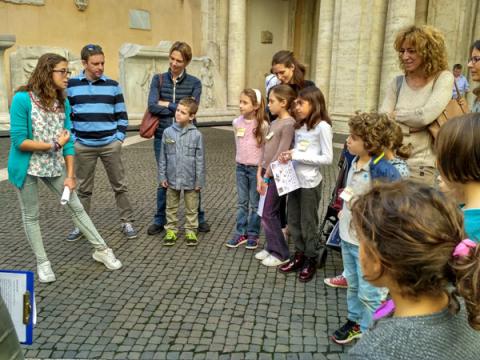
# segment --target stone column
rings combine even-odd
[[[237,106],[240,92],[244,89],[245,83],[246,49],[246,0],[229,0],[229,7],[228,40],[228,52],[227,99],[227,106]]]
[[[4,54],[6,49],[14,45],[16,41],[15,35],[0,35],[0,130],[9,130],[10,127],[9,123],[8,102],[6,80],[5,71]]]
[[[318,28],[316,56],[315,70],[315,82],[323,93],[328,104],[329,87],[332,56],[333,27],[334,23],[334,18],[335,0],[322,0],[319,7],[318,22]]]
[[[393,47],[393,45],[397,32],[401,29],[409,25],[413,25],[415,21],[416,0],[390,0],[388,3],[387,18],[385,29],[385,35],[383,51],[380,89],[379,98],[380,107],[383,101],[385,90],[392,78],[401,72],[398,65],[398,56]]]

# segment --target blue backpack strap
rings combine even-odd
[[[404,76],[402,75],[400,75],[396,77],[396,99],[395,106],[398,102],[399,95],[402,85]]]

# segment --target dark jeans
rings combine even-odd
[[[266,237],[266,245],[265,249],[272,255],[281,260],[285,260],[289,258],[289,251],[282,229],[280,217],[281,198],[278,194],[277,188],[274,180],[272,179],[268,186],[267,192],[264,205],[261,223]]]
[[[258,236],[260,231],[260,218],[257,213],[259,198],[259,194],[256,189],[257,183],[257,166],[252,166],[240,164],[237,163],[236,168],[237,196],[237,207],[236,230],[236,235],[249,235]]]
[[[288,194],[288,220],[289,232],[294,242],[296,251],[304,253],[308,257],[316,257],[318,254],[318,211],[322,190],[322,181],[319,185],[313,188],[300,188]]]
[[[166,189],[159,185],[157,191],[157,208],[156,212],[154,216],[154,224],[164,226],[166,223]],[[161,147],[161,140],[163,135],[163,131],[170,125],[166,125],[166,126],[161,123],[158,128],[155,135],[154,142],[154,150],[157,166],[158,168],[158,163],[160,155]],[[199,224],[205,223],[205,212],[201,208],[201,192],[199,195],[198,220]]]

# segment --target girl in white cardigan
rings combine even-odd
[[[280,267],[280,271],[286,273],[299,271],[299,280],[303,282],[309,282],[315,274],[316,268],[316,261],[318,254],[317,240],[318,224],[318,210],[322,189],[322,176],[320,170],[321,165],[331,164],[333,159],[332,140],[332,126],[326,107],[324,96],[317,87],[307,87],[300,91],[295,104],[296,124],[294,149],[281,153],[279,160],[283,162],[293,160],[296,173],[301,187],[289,194],[287,207],[288,213],[289,232],[295,244],[295,254],[289,262]]]

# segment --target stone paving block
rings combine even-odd
[[[294,276],[285,276],[274,269],[265,269],[253,256],[255,252],[243,248],[227,249],[224,244],[234,230],[236,210],[234,149],[231,131],[202,127],[206,146],[207,185],[202,194],[202,204],[212,228],[210,232],[199,236],[200,244],[194,249],[185,246],[181,232],[179,242],[172,248],[163,247],[160,236],[148,236],[146,232],[155,210],[156,169],[151,140],[123,148],[130,199],[134,208],[138,238],[126,241],[120,230],[119,216],[107,177],[102,165],[97,166],[91,216],[99,231],[124,265],[121,270],[109,272],[91,258],[92,249],[86,240],[68,243],[63,240],[73,225],[68,215],[41,183],[39,197],[42,208],[40,219],[46,250],[57,278],[53,284],[36,284],[38,319],[34,346],[24,348],[26,357],[44,359],[56,355],[71,358],[158,358],[213,359],[230,355],[244,359],[273,359],[274,355],[298,354],[298,358],[338,359],[348,348],[332,344],[328,337],[346,318],[346,295],[344,290],[327,288],[323,283],[323,277],[339,274],[342,267],[341,256],[335,252],[329,253],[326,265],[311,283],[300,284]],[[36,271],[33,256],[24,236],[16,193],[7,182],[0,182],[0,201],[2,205],[0,221],[0,267]],[[328,203],[337,172],[335,164],[340,152],[335,150],[334,165],[322,167],[324,191],[320,206],[321,216]],[[8,153],[8,143],[0,139],[0,153]],[[261,234],[260,247],[266,241]]]

